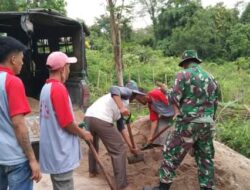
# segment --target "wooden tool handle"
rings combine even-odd
[[[164,128],[151,139],[151,144],[153,142],[163,133],[169,128],[172,126],[169,125]]]
[[[95,159],[101,168],[107,181],[109,185],[111,190],[116,190],[115,186],[114,185],[111,180],[109,175],[105,169],[100,159],[99,158],[99,157],[92,143],[93,142],[86,141],[93,154]]]
[[[130,139],[131,140],[132,148],[135,148],[135,145],[133,137],[131,128],[130,123],[127,123],[127,126]]]

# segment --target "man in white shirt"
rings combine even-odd
[[[96,149],[98,152],[98,142],[100,138],[107,149],[110,155],[112,160],[112,164],[116,181],[117,189],[122,190],[131,190],[127,180],[126,169],[126,149],[123,138],[127,144],[129,148],[131,153],[136,154],[138,152],[136,148],[133,148],[126,128],[124,125],[123,118],[122,116],[127,116],[130,114],[128,108],[129,100],[136,99],[139,101],[141,97],[146,95],[138,90],[136,83],[132,85],[128,85],[128,87],[121,87],[115,86],[111,87],[110,92],[96,100],[87,110],[85,116],[85,121],[89,127],[94,139],[93,141]],[[94,177],[97,173],[97,166],[93,155],[89,151],[89,169],[90,177]],[[117,129],[113,124],[115,121],[117,124]]]

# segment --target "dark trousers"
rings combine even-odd
[[[102,120],[92,117],[85,117],[85,121],[88,125],[91,133],[92,133],[94,139],[93,142],[95,148],[98,152],[99,146],[99,138],[101,139],[111,157],[114,175],[115,176],[116,184],[118,189],[122,189],[128,186],[126,171],[126,149],[120,133],[116,127],[111,123],[106,122]],[[97,164],[93,155],[90,150],[89,153],[89,173],[93,173],[97,172]]]

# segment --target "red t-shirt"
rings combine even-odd
[[[148,97],[149,101],[148,105],[150,113],[150,119],[151,121],[155,121],[159,119],[158,114],[158,113],[153,110],[151,104],[152,106],[152,100],[156,101],[160,101],[167,105],[168,105],[168,99],[167,99],[165,94],[159,89],[155,89],[151,90],[148,94]]]
[[[20,78],[16,77],[11,69],[8,68],[3,66],[0,66],[0,71],[7,72],[7,74],[5,84],[5,88],[7,97],[9,112],[10,117],[16,116],[17,115],[22,114],[26,115],[26,114],[30,113],[31,110],[26,97],[25,90],[24,86]]]
[[[69,99],[69,95],[65,86],[60,82],[54,79],[49,79],[45,82],[48,83],[52,83],[51,89],[51,93],[50,95],[52,104],[58,121],[59,125],[63,128],[70,124],[74,121],[73,114],[72,115]]]

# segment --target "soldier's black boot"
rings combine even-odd
[[[157,187],[144,187],[143,190],[169,190],[171,185],[171,183],[168,184],[164,183],[159,183],[161,184]]]

